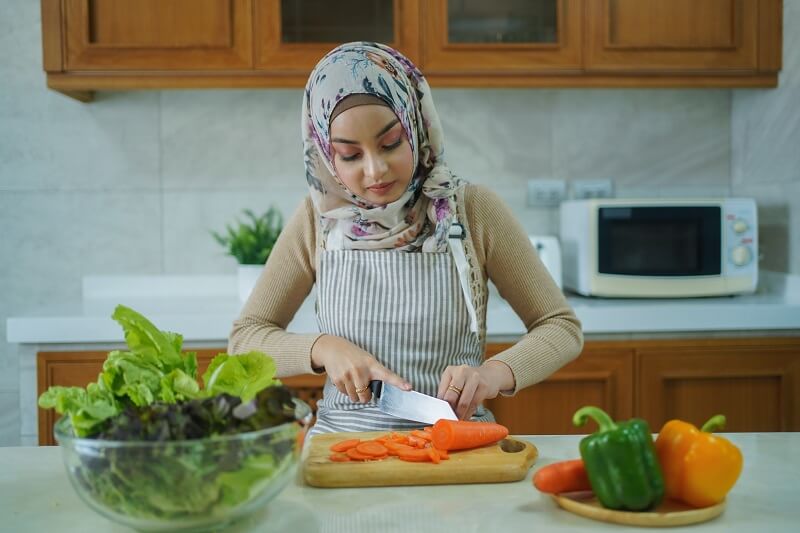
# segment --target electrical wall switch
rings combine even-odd
[[[565,180],[537,179],[528,181],[527,202],[528,207],[556,207],[567,197],[567,188]]]
[[[576,180],[572,182],[572,198],[577,199],[610,198],[614,196],[613,180],[609,179],[597,179],[595,180]]]

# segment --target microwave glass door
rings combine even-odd
[[[717,275],[721,274],[721,208],[717,206],[654,206],[650,207],[600,207],[598,215],[598,247],[599,273],[635,276],[694,276]]]

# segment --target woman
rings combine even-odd
[[[421,426],[418,422],[401,420],[379,412],[367,386],[371,380],[382,380],[407,390],[412,389],[447,400],[461,419],[493,420],[481,402],[501,394],[511,395],[542,380],[581,353],[583,338],[579,322],[536,254],[523,229],[506,206],[489,188],[468,184],[451,173],[444,161],[441,127],[426,79],[406,57],[384,45],[361,42],[341,45],[326,55],[310,75],[304,95],[302,123],[306,173],[310,194],[287,223],[252,294],[234,324],[228,352],[264,351],[275,358],[279,376],[326,372],[327,378],[312,434],[321,432],[399,429]],[[488,278],[525,323],[528,333],[510,349],[484,361],[485,329]],[[317,286],[317,317],[321,334],[290,334],[284,330],[316,282]]]

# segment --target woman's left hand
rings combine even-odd
[[[495,398],[501,390],[514,389],[514,377],[509,367],[504,363],[497,361],[488,361],[479,367],[473,367],[466,365],[448,366],[443,373],[439,386],[437,397],[450,403],[459,419],[464,420],[471,418],[483,400]]]

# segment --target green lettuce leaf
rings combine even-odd
[[[196,378],[187,374],[182,369],[176,369],[161,378],[161,385],[160,400],[169,403],[175,403],[182,400],[199,398],[203,396]]]
[[[40,396],[37,404],[43,409],[54,409],[60,414],[68,415],[77,436],[82,437],[92,434],[106,420],[118,414],[121,410],[121,406],[110,391],[101,384],[91,383],[86,388],[74,387],[53,386]]]
[[[166,372],[183,365],[181,354],[182,336],[176,333],[159,331],[146,317],[131,309],[122,305],[118,305],[111,317],[122,325],[125,335],[125,339],[131,351],[149,363],[158,367],[162,367]]]
[[[260,352],[253,351],[248,353],[234,356],[223,353],[216,356],[212,361],[203,376],[206,393],[212,395],[224,392],[241,398],[243,402],[250,401],[260,391],[276,383],[274,379],[276,371],[276,366],[273,359]]]
[[[206,387],[201,389],[197,380],[198,362],[196,352],[181,353],[183,338],[179,334],[159,330],[146,318],[132,309],[119,304],[112,316],[123,328],[128,350],[114,350],[109,352],[96,382],[83,389],[76,387],[52,387],[39,398],[41,408],[54,408],[60,414],[69,416],[76,435],[82,437],[95,435],[101,431],[103,422],[118,415],[129,406],[146,407],[158,402],[171,404],[198,399],[211,398],[224,392],[246,401],[253,399],[260,390],[281,383],[274,379],[276,368],[273,359],[260,352],[252,352],[239,356],[220,354],[214,359],[203,377]],[[273,416],[271,411],[265,411],[263,417]]]

